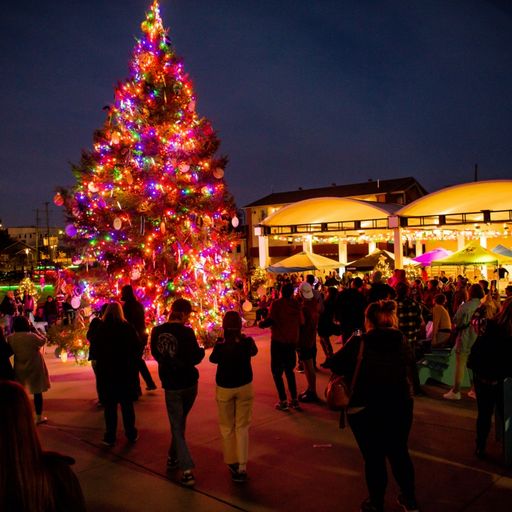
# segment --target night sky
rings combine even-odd
[[[473,179],[475,162],[479,165],[479,179],[512,178],[512,2],[465,0],[308,0],[161,0],[161,14],[172,41],[195,85],[198,113],[209,118],[222,140],[221,153],[229,156],[226,179],[239,207],[272,192],[407,176],[413,176],[429,191]],[[43,209],[45,200],[51,203],[51,224],[61,223],[61,212],[52,202],[56,186],[73,184],[69,162],[79,162],[81,148],[91,148],[92,134],[105,120],[104,106],[112,102],[114,85],[128,76],[128,62],[145,13],[152,0],[12,0],[3,5],[0,17],[1,112],[0,135],[0,216],[4,226],[35,224],[35,208]]]

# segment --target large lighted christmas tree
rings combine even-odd
[[[54,202],[65,204],[70,224],[65,228],[89,268],[96,261],[100,267],[91,273],[97,277],[89,289],[93,301],[118,295],[122,284],[131,283],[148,309],[161,318],[173,297],[189,298],[196,307],[196,324],[206,330],[219,323],[220,316],[230,305],[230,293],[234,276],[231,254],[236,237],[231,228],[237,226],[236,210],[223,178],[226,158],[216,156],[219,141],[209,121],[196,113],[196,100],[192,84],[181,61],[175,54],[161,20],[158,2],[154,1],[141,26],[143,37],[137,41],[130,64],[130,77],[116,87],[114,104],[109,107],[104,127],[94,133],[93,150],[83,153],[80,163],[72,169],[78,181],[72,190],[58,193]]]

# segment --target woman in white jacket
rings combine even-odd
[[[26,387],[30,393],[34,395],[34,403],[36,416],[35,420],[37,424],[45,423],[48,419],[42,415],[43,405],[43,398],[42,393],[46,391],[50,388],[50,383],[48,371],[41,350],[47,340],[45,336],[37,331],[30,323],[28,318],[21,316],[14,317],[13,328],[14,333],[8,336],[7,340],[11,347],[14,354],[14,369],[16,380]]]

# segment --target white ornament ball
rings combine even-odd
[[[99,188],[97,184],[93,182],[91,182],[88,184],[88,188],[90,192],[94,193],[98,192]]]
[[[136,268],[132,270],[130,276],[132,281],[135,281],[141,278],[141,273],[140,269]]]
[[[219,168],[215,168],[213,172],[213,176],[218,179],[219,179],[223,178],[224,174],[224,170],[222,168],[218,167]]]
[[[74,296],[71,300],[71,305],[73,308],[74,309],[78,309],[80,306],[81,301],[81,297],[79,296]]]
[[[237,216],[234,216],[231,221],[232,226],[235,228],[237,228],[239,225],[239,220]]]
[[[179,165],[179,168],[180,172],[185,173],[189,172],[190,166],[191,165],[183,163]]]
[[[253,306],[251,302],[247,300],[243,303],[242,307],[243,311],[248,312],[250,312],[253,308]]]
[[[116,217],[113,222],[113,225],[114,229],[119,230],[121,229],[122,225],[122,220],[118,217]]]

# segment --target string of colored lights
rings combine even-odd
[[[62,190],[53,198],[56,204],[65,206],[69,220],[65,233],[74,241],[87,267],[91,300],[98,302],[117,295],[122,284],[133,283],[138,296],[157,320],[165,313],[170,300],[179,296],[192,300],[198,311],[194,320],[206,333],[219,323],[221,314],[231,306],[230,294],[236,271],[230,255],[237,238],[231,228],[238,225],[235,206],[224,180],[225,157],[215,156],[220,143],[209,121],[198,116],[192,83],[181,61],[175,54],[162,23],[158,2],[154,0],[141,26],[143,35],[136,43],[129,67],[131,76],[116,87],[114,102],[108,109],[106,123],[94,135],[93,150],[83,153],[80,163],[72,168],[77,180],[73,190]],[[94,262],[100,263],[98,268],[91,268]]]

